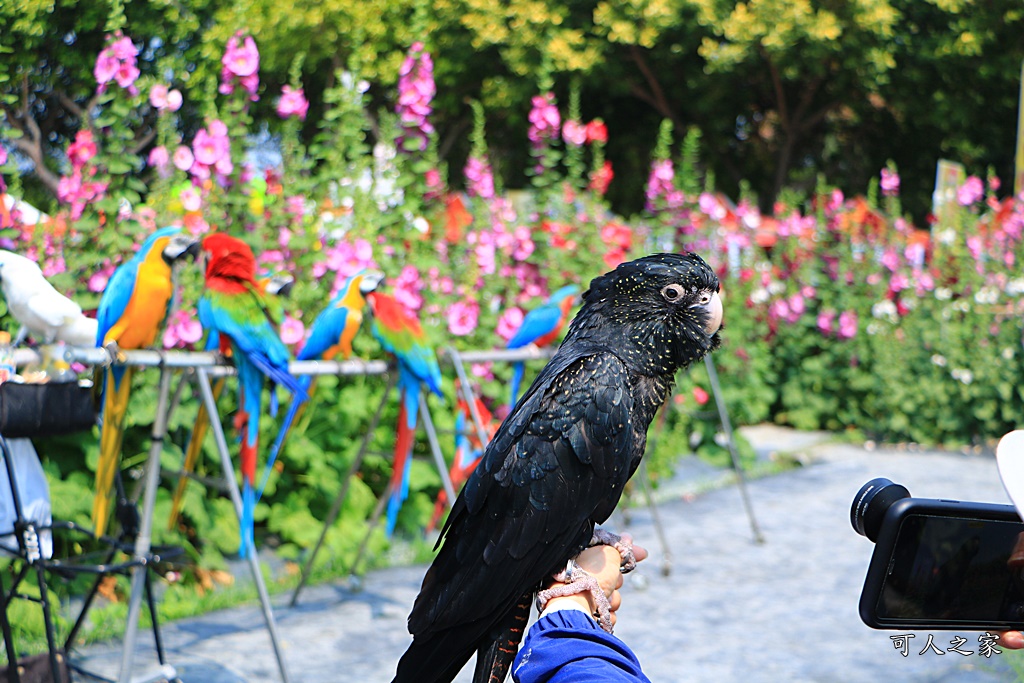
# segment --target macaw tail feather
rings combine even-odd
[[[513,373],[510,385],[510,397],[509,412],[515,407],[519,396],[519,391],[525,371],[525,363],[521,361],[513,363]]]
[[[256,502],[260,500],[264,491],[274,464],[292,427],[301,417],[308,401],[302,400],[300,394],[295,394],[292,399],[279,432],[272,446],[256,495]],[[304,375],[298,381],[303,393],[308,396],[312,396],[315,386],[315,376]]]
[[[409,475],[411,467],[411,457],[407,457],[400,465],[396,463],[396,468],[392,478],[391,494],[386,509],[386,535],[390,539],[396,525],[397,517],[403,503],[408,498],[409,486]]]
[[[195,471],[202,445],[210,423],[205,403],[200,403],[191,437],[188,444],[181,474],[178,480],[172,500],[172,505],[168,525],[168,530],[173,530],[176,526],[180,511],[181,503],[187,483],[187,475]],[[218,400],[225,386],[226,378],[221,377],[215,382],[212,388],[214,403]]]
[[[133,368],[107,369],[104,391],[103,422],[101,427],[100,454],[96,472],[96,483],[92,515],[94,529],[97,536],[105,533],[110,517],[110,493],[119,462],[124,432],[124,424],[130,393]],[[120,376],[115,378],[115,369]]]
[[[389,488],[391,492],[386,511],[386,533],[389,538],[392,534],[397,520],[397,516],[402,504],[408,496],[409,478],[409,473],[411,466],[411,455],[416,419],[415,411],[411,419],[408,415],[409,409],[409,392],[403,388],[399,403],[399,417],[396,435],[392,474]]]
[[[243,479],[242,496],[242,514],[240,520],[240,543],[239,554],[242,559],[248,557],[248,552],[252,551],[255,552],[254,533],[254,514],[256,502],[255,492],[250,479]]]

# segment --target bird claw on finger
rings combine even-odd
[[[619,535],[599,527],[595,527],[589,547],[599,545],[608,545],[613,546],[620,554],[621,558],[620,570],[623,574],[631,572],[636,568],[637,562],[633,550],[632,537],[628,534]]]
[[[601,627],[608,633],[613,633],[610,602],[596,578],[581,568],[573,559],[569,559],[565,569],[553,575],[554,579],[560,583],[538,592],[536,598],[536,605],[539,612],[543,611],[548,601],[554,598],[590,592],[594,599],[597,611],[593,616]]]

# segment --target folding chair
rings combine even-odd
[[[138,511],[126,495],[119,474],[115,477],[117,500],[115,516],[122,528],[118,537],[97,537],[89,530],[70,522],[51,522],[49,512],[49,492],[30,438],[90,430],[96,421],[91,389],[74,383],[28,384],[0,383],[0,454],[3,458],[7,486],[0,491],[0,515],[0,557],[12,557],[16,570],[10,590],[5,589],[0,571],[0,626],[5,644],[8,666],[0,671],[0,681],[71,683],[69,669],[74,669],[67,657],[104,578],[114,574],[125,574],[136,565],[150,567],[168,557],[170,549],[158,548],[144,558],[134,557],[134,538],[138,531]],[[8,607],[15,597],[40,604],[48,649],[47,655],[19,659],[8,615]],[[53,615],[50,576],[69,581],[84,574],[95,575],[95,580],[67,637],[62,643],[58,641]],[[82,542],[101,546],[97,552],[66,559],[54,558],[52,554],[53,531],[77,535]],[[157,654],[161,667],[166,665],[152,593],[149,570],[145,574],[145,593],[151,614]],[[35,575],[39,597],[17,591],[28,575]],[[126,557],[125,562],[112,562],[119,553]]]

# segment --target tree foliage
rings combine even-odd
[[[1024,56],[1024,10],[1016,0],[547,0],[496,3],[489,0],[390,0],[378,3],[302,0],[284,10],[271,0],[122,3],[117,0],[30,0],[0,7],[0,88],[7,130],[21,136],[12,143],[32,160],[44,185],[53,191],[61,163],[49,147],[82,125],[96,88],[90,72],[105,33],[123,26],[128,35],[159,35],[140,54],[144,74],[165,76],[184,89],[208,93],[216,88],[224,42],[242,26],[260,43],[264,91],[252,114],[273,131],[280,125],[272,104],[297,55],[304,55],[301,78],[315,118],[324,108],[323,96],[349,63],[371,82],[370,109],[388,108],[404,50],[415,41],[424,41],[434,56],[438,91],[434,114],[441,158],[448,161],[455,181],[469,151],[470,101],[480,101],[487,112],[492,164],[512,187],[531,161],[521,144],[530,100],[542,78],[551,78],[558,98],[566,100],[573,79],[581,86],[581,116],[604,119],[613,133],[607,152],[618,173],[609,195],[619,211],[635,211],[647,155],[661,119],[668,118],[680,129],[696,126],[703,132],[706,164],[726,191],[735,195],[744,181],[767,207],[784,186],[809,192],[821,172],[847,189],[859,188],[891,158],[918,183],[906,191],[907,205],[921,220],[929,207],[931,170],[939,157],[994,168],[1001,177],[1010,177],[1020,64]],[[149,142],[143,125],[137,143]],[[317,132],[307,125],[307,140]]]

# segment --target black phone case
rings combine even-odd
[[[1014,507],[1010,505],[968,502],[940,499],[904,498],[894,503],[885,515],[869,566],[861,596],[859,607],[860,615],[865,624],[875,629],[892,630],[952,630],[969,631],[1024,630],[1024,622],[999,622],[945,621],[881,619],[876,615],[876,606],[891,564],[891,560],[903,518],[911,514],[936,516],[963,519],[996,520],[1022,523],[1020,531],[1024,531],[1024,523]]]

